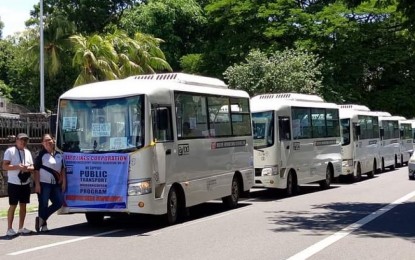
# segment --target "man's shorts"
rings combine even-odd
[[[26,203],[26,204],[30,203],[30,197],[31,191],[30,184],[22,185],[18,185],[10,183],[8,183],[8,185],[9,205],[16,205],[19,203]]]

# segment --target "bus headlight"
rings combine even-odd
[[[342,166],[345,167],[352,167],[353,165],[353,160],[343,160],[342,162]]]
[[[262,169],[262,173],[261,174],[262,176],[266,176],[277,175],[278,173],[278,168],[276,167],[266,167]]]
[[[128,189],[128,195],[131,196],[138,195],[142,195],[147,194],[152,192],[152,186],[151,179],[147,179],[139,182],[129,184]]]

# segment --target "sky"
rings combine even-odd
[[[3,32],[3,39],[7,36],[12,35],[16,32],[24,31],[25,27],[24,22],[30,18],[30,12],[35,4],[39,3],[40,0],[0,0],[0,19],[4,25],[2,32]]]

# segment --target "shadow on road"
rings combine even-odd
[[[265,202],[283,199],[290,198],[288,195],[287,197],[285,190],[277,189],[265,189],[259,188],[261,189],[251,189],[250,196],[250,200],[257,202]],[[319,185],[317,184],[307,184],[305,185],[301,185],[299,188],[297,193],[290,197],[302,196],[316,192],[322,192],[341,187],[338,185],[333,185],[329,187],[331,188],[325,189],[321,189]]]
[[[271,212],[274,216],[268,219],[277,226],[273,231],[278,232],[290,232],[311,231],[312,235],[327,235],[326,231],[335,233],[372,213],[385,206],[387,204],[367,203],[332,203],[328,204],[315,206],[311,211],[285,211]],[[415,242],[415,225],[412,224],[415,217],[415,202],[407,202],[396,206],[396,207],[356,230],[352,234],[368,237],[378,238],[399,237]]]
[[[107,234],[99,235],[103,237],[115,237],[138,236],[147,236],[149,232],[153,232],[159,230],[170,227],[166,221],[166,216],[131,214],[121,214],[114,216],[105,218],[103,224],[99,226],[90,226],[85,219],[85,223],[67,226],[61,228],[53,229],[46,233],[40,233],[41,235],[70,236],[79,237],[96,235],[117,230],[119,231]],[[193,221],[233,211],[225,208],[221,201],[212,201],[189,208],[189,216],[185,217],[184,223],[189,223]],[[251,205],[251,204],[244,202],[240,202],[236,210]],[[63,218],[66,216],[60,216]]]

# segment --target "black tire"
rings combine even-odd
[[[104,221],[104,215],[103,213],[95,212],[88,212],[84,214],[89,225],[94,226],[102,226]]]
[[[287,196],[291,196],[295,195],[295,194],[297,190],[297,185],[295,177],[293,172],[291,170],[288,174],[287,179],[287,186],[285,190]]]
[[[238,179],[235,175],[232,180],[231,189],[231,195],[227,196],[222,198],[223,203],[227,208],[232,209],[236,208],[238,206],[238,202],[240,197],[241,192],[240,188],[240,184]]]
[[[395,158],[393,166],[392,165],[391,170],[397,169],[399,167],[397,155],[395,155]]]
[[[376,164],[376,160],[374,160],[373,163],[372,171],[368,172],[367,174],[368,178],[372,178],[374,177],[377,170]]]
[[[359,162],[356,167],[356,175],[353,175],[353,180],[356,182],[360,182],[362,178],[361,167]]]
[[[330,166],[327,166],[325,179],[320,181],[319,184],[322,189],[328,189],[330,186],[332,181],[332,177],[333,175],[332,170]]]
[[[392,171],[396,169],[397,167],[397,157],[395,154],[395,159],[393,165],[390,166],[390,170]]]
[[[167,220],[168,224],[172,225],[176,223],[178,223],[177,222],[179,218],[179,208],[180,210],[179,203],[180,203],[179,199],[178,194],[175,187],[173,185],[170,190],[168,195],[167,206]]]

